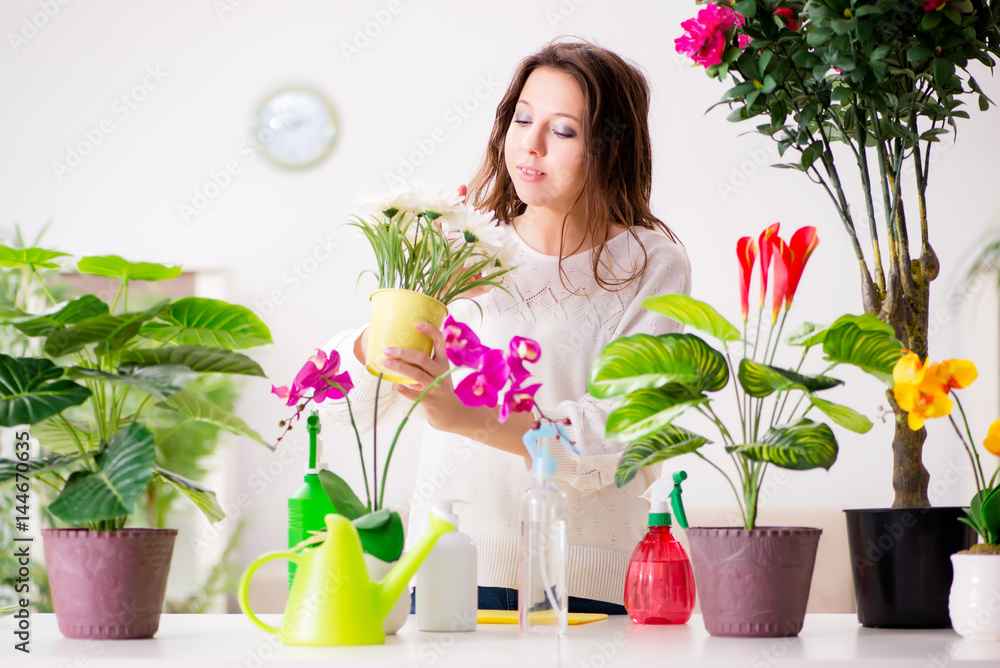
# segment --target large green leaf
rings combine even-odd
[[[606,422],[606,438],[623,442],[633,442],[657,432],[690,407],[707,402],[708,398],[701,394],[695,393],[682,386],[676,385],[669,385],[659,389],[641,390],[628,394],[609,415]]]
[[[0,297],[0,323],[9,323],[12,321],[27,317],[31,315],[18,308],[8,300]]]
[[[108,305],[94,295],[85,295],[74,300],[57,304],[44,312],[39,314],[10,320],[9,322],[26,335],[34,337],[47,336],[54,331],[65,325],[79,322],[95,317],[109,314]]]
[[[179,364],[201,373],[229,373],[264,377],[264,372],[256,362],[244,354],[217,348],[208,348],[197,345],[182,345],[162,348],[130,350],[122,353],[121,360],[122,364],[148,365]]]
[[[676,294],[647,297],[642,302],[643,307],[660,313],[676,321],[706,333],[723,341],[732,341],[741,339],[740,331],[708,304],[684,295]]]
[[[728,451],[737,453],[751,460],[771,463],[784,468],[799,470],[806,470],[821,467],[827,469],[837,460],[838,446],[833,432],[826,424],[813,422],[804,418],[792,426],[771,428],[765,435],[762,443],[753,443],[727,447]]]
[[[369,509],[365,506],[346,482],[336,474],[331,471],[324,469],[319,471],[319,478],[322,485],[338,514],[343,515],[352,521],[368,513]]]
[[[22,424],[35,424],[72,406],[81,404],[90,397],[90,390],[68,379],[61,379],[65,370],[54,365],[50,360],[42,358],[13,358],[0,353],[0,426],[14,426]]]
[[[788,344],[809,347],[823,343],[829,331],[846,324],[854,324],[863,331],[878,332],[894,338],[894,331],[891,326],[871,314],[853,315],[847,314],[840,317],[828,327],[820,327],[810,323],[805,323],[801,329],[788,339]]]
[[[399,558],[404,546],[404,534],[402,522],[398,512],[383,508],[377,511],[365,514],[351,521],[358,531],[359,537],[364,551],[386,562],[392,562]]]
[[[892,384],[892,371],[902,354],[902,344],[890,333],[872,329],[863,329],[853,322],[844,322],[829,329],[823,343],[823,349],[827,359],[835,363],[852,364],[873,375],[888,384]]]
[[[43,351],[49,356],[56,357],[78,351],[92,343],[100,343],[99,352],[103,353],[112,350],[120,349],[138,334],[143,324],[157,315],[163,307],[163,302],[146,311],[119,315],[102,315],[58,327],[49,334]]]
[[[136,500],[145,489],[152,475],[152,467],[155,456],[155,443],[153,434],[143,425],[132,423],[119,431],[110,438],[106,447],[95,459],[98,471],[76,472],[71,475],[60,495],[49,507],[50,513],[69,524],[77,525],[125,516],[131,513]]]
[[[8,487],[16,482],[18,464],[27,467],[27,471],[22,471],[22,474],[33,478],[43,473],[62,469],[90,455],[90,453],[76,453],[29,459],[26,463],[11,459],[0,459],[0,490]]]
[[[154,464],[152,469],[155,477],[160,480],[171,485],[196,504],[210,522],[217,522],[225,518],[225,513],[221,507],[214,492],[187,478],[171,471],[166,470]]]
[[[238,417],[205,400],[185,391],[180,391],[172,396],[166,401],[159,403],[160,407],[177,412],[193,420],[206,423],[212,424],[235,434],[248,437],[266,446],[270,446],[259,434]]]
[[[180,391],[199,375],[187,366],[176,364],[149,366],[123,366],[118,369],[119,373],[113,374],[83,367],[77,367],[70,369],[67,375],[74,378],[79,377],[86,377],[93,378],[107,382],[118,382],[127,384],[156,397],[165,400]]]
[[[32,426],[31,433],[46,449],[59,454],[67,454],[78,452],[81,446],[88,451],[97,451],[99,443],[99,439],[96,433],[94,424],[77,420],[71,420],[64,416],[48,418]],[[79,447],[77,442],[67,430],[67,423],[80,443]]]
[[[703,445],[709,442],[708,439],[676,426],[668,425],[655,435],[641,440],[628,446],[619,461],[615,476],[616,487],[621,487],[630,482],[642,469],[654,464],[677,456],[695,451]]]
[[[975,493],[966,514],[974,521],[969,523],[974,527],[987,543],[1000,543],[1000,486]]]
[[[269,329],[254,313],[245,307],[211,299],[191,297],[172,303],[159,317],[167,323],[149,323],[142,328],[142,335],[157,341],[180,344],[194,344],[231,350],[250,348],[272,342]]]
[[[716,391],[726,386],[729,376],[724,356],[694,334],[669,334],[658,336],[638,334],[617,339],[608,344],[592,365],[587,391],[599,399],[618,396],[642,389],[652,389],[674,383],[683,385],[696,392]]]
[[[842,383],[842,381],[824,376],[805,376],[789,370],[761,364],[745,358],[741,361],[738,373],[739,381],[749,396],[764,397],[775,391],[783,391],[791,389],[798,389],[808,392],[813,392],[831,388]]]
[[[818,409],[840,426],[856,433],[862,434],[866,433],[872,428],[873,424],[867,417],[846,406],[820,399],[814,396],[810,395],[809,399],[812,405]]]
[[[173,279],[182,273],[182,267],[168,267],[161,264],[141,262],[135,263],[127,261],[116,255],[83,257],[78,263],[77,268],[82,273],[129,281],[137,280],[155,281]]]
[[[28,267],[33,267],[37,269],[58,269],[60,265],[51,261],[56,258],[68,256],[69,254],[37,248],[17,249],[0,245],[0,267],[10,269],[16,269]]]

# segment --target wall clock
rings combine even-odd
[[[253,117],[254,135],[258,146],[265,157],[278,166],[291,169],[299,169],[312,166],[323,160],[333,148],[338,132],[338,123],[332,106],[321,93],[309,87],[287,87],[274,93],[264,101]]]

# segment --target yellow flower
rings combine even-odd
[[[990,425],[987,436],[983,442],[985,449],[993,455],[1000,456],[1000,418]]]
[[[893,395],[900,408],[908,413],[908,424],[911,430],[916,431],[922,428],[926,419],[950,415],[953,405],[948,396],[951,381],[971,381],[975,379],[975,370],[972,366],[972,376],[970,380],[968,368],[960,363],[950,367],[947,363],[926,366],[915,353],[907,352],[896,364],[893,371],[894,384]]]
[[[975,365],[971,362],[966,360],[946,360],[931,367],[930,371],[936,376],[938,381],[949,389],[959,389],[967,387],[975,381],[978,375]]]
[[[923,364],[917,354],[910,351],[906,351],[893,368],[893,379],[895,383],[902,383],[919,382],[918,375],[922,378],[924,370]]]

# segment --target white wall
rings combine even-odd
[[[517,61],[554,36],[567,33],[593,39],[642,64],[653,86],[654,210],[680,234],[693,260],[694,295],[738,318],[736,239],[780,219],[787,233],[805,224],[817,225],[821,241],[798,291],[796,317],[826,323],[842,312],[860,312],[858,275],[846,235],[824,193],[797,173],[758,166],[773,149],[746,127],[726,123],[724,109],[703,113],[726,89],[674,53],[673,40],[696,7],[689,2],[519,1],[484,3],[400,0],[355,2],[212,0],[70,2],[63,6],[34,33],[24,25],[42,10],[43,0],[7,0],[0,9],[0,84],[5,103],[0,106],[0,226],[19,222],[29,233],[54,220],[43,245],[79,255],[116,253],[131,259],[227,270],[230,299],[258,310],[273,332],[275,345],[251,351],[277,385],[289,380],[310,351],[337,331],[365,320],[367,285],[355,291],[355,279],[365,264],[364,249],[335,230],[360,192],[384,190],[386,179],[439,127],[445,136],[414,174],[440,186],[467,182],[484,148],[496,105]],[[981,365],[976,394],[964,393],[980,434],[997,413],[997,297],[992,289],[975,289],[967,300],[948,298],[985,229],[1000,223],[1000,191],[994,186],[1000,112],[979,113],[970,100],[972,119],[962,125],[958,144],[943,143],[933,166],[929,206],[934,246],[942,262],[931,308],[940,324],[931,340],[934,358],[966,356]],[[296,82],[323,90],[338,110],[342,133],[332,156],[314,169],[292,173],[239,153],[251,113],[268,92]],[[865,438],[841,432],[841,461],[831,470],[788,475],[765,502],[776,508],[887,506],[891,501],[891,425],[880,424]],[[232,443],[223,501],[244,492],[251,504],[240,512],[251,522],[241,560],[284,545],[284,500],[300,480],[302,457],[286,467],[259,445]],[[263,380],[247,382],[239,413],[264,435],[275,436],[285,411]],[[728,489],[714,473],[683,460],[692,476],[686,496],[695,520],[698,506],[729,504]],[[932,424],[925,458],[932,473],[965,460],[946,423]],[[239,160],[241,171],[199,215],[186,222],[180,212],[229,160]],[[58,177],[52,166],[107,117],[114,129],[71,173]],[[875,383],[859,379],[840,398],[870,416],[883,401]],[[124,118],[116,101],[140,85],[151,70],[162,78]],[[970,481],[940,485],[936,504],[967,501]],[[327,461],[338,469],[355,461],[348,440],[340,448],[327,437]],[[979,81],[993,99],[1000,100],[1000,80],[978,67]],[[376,34],[350,59],[342,49],[366,29]],[[283,473],[263,484],[255,471],[269,464]],[[473,110],[459,123],[449,110],[464,103]],[[277,290],[284,302],[272,307],[264,302]],[[9,35],[23,32],[32,37],[14,44]],[[738,185],[725,197],[720,184]],[[295,279],[296,266],[312,272]]]

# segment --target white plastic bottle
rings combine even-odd
[[[440,537],[418,570],[416,582],[416,611],[417,623],[419,631],[444,632],[476,631],[478,606],[477,561],[475,545],[468,536],[455,531]],[[433,501],[432,510],[457,527],[459,523],[457,517],[453,512],[453,504],[458,501]]]
[[[549,424],[528,432],[523,440],[533,458],[532,474],[536,483],[523,495],[520,511],[520,526],[518,576],[519,627],[523,633],[565,633],[568,625],[568,601],[566,565],[568,558],[568,533],[569,515],[567,497],[555,486],[556,460],[550,454],[548,438],[557,434],[554,425]],[[545,439],[539,447],[536,442]]]

